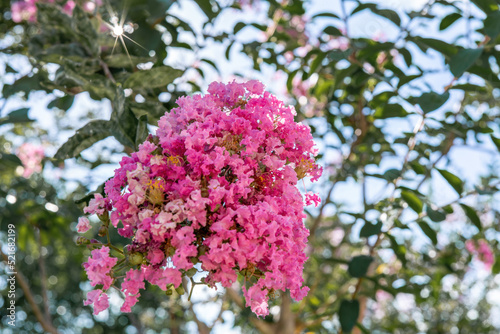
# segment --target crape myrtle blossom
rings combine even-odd
[[[486,240],[480,239],[479,241],[469,240],[465,241],[465,247],[468,252],[475,256],[478,260],[484,264],[485,269],[490,270],[495,262],[495,258],[494,253],[489,244]]]
[[[12,3],[11,8],[11,16],[13,21],[17,23],[24,21],[30,22],[32,23],[36,21],[37,11],[36,3],[55,3],[55,0],[23,0]],[[71,16],[76,5],[76,1],[71,0],[67,0],[62,4],[58,2],[61,6],[61,10],[68,15]],[[82,6],[83,9],[88,12],[93,12],[97,6],[102,5],[102,0],[92,0],[90,1],[85,1]]]
[[[23,172],[22,177],[28,178],[34,173],[40,173],[42,170],[42,162],[45,156],[43,147],[29,143],[23,143],[19,148],[17,154],[23,165]]]
[[[316,149],[308,126],[294,121],[295,110],[264,90],[264,86],[256,80],[241,84],[234,82],[227,84],[214,82],[209,86],[208,94],[182,97],[177,100],[178,107],[165,114],[159,121],[159,129],[139,146],[138,152],[123,158],[113,177],[105,183],[105,195],[96,194],[84,211],[88,214],[97,214],[103,222],[101,229],[105,236],[113,226],[122,237],[129,238],[130,242],[123,251],[109,244],[91,243],[92,255],[84,266],[92,285],[102,287],[103,293],[112,285],[118,287],[115,277],[125,276],[120,288],[126,298],[121,311],[129,312],[138,299],[146,281],[170,293],[173,288],[182,291],[182,276],[192,277],[198,270],[193,266],[199,263],[206,276],[201,281],[212,288],[218,283],[227,288],[237,281],[239,274],[243,279],[243,291],[247,305],[258,316],[268,315],[268,299],[279,290],[289,290],[294,300],[301,300],[309,289],[303,285],[303,265],[307,258],[304,251],[309,233],[302,222],[306,216],[303,212],[304,200],[297,187],[297,181],[309,176],[315,182],[323,171],[315,162]],[[105,304],[92,291],[86,303],[93,304],[95,312],[100,312]],[[318,205],[320,198],[309,191],[305,196],[306,203]]]

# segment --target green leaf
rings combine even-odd
[[[316,56],[312,61],[308,72],[306,77],[310,77],[318,68],[320,66],[327,55],[328,54],[323,52],[316,55]]]
[[[420,106],[423,112],[426,113],[437,110],[439,108],[447,102],[450,96],[450,92],[446,92],[442,94],[438,94],[434,92],[426,92],[417,98],[417,102]]]
[[[380,233],[383,225],[381,221],[379,221],[375,224],[372,224],[368,222],[365,222],[364,226],[361,228],[359,237],[365,237],[367,238],[371,236],[376,235]]]
[[[482,230],[482,226],[481,221],[475,209],[469,206],[464,204],[460,204],[466,215],[470,220],[480,231]]]
[[[2,91],[2,97],[7,98],[15,94],[20,92],[24,93],[24,96],[27,97],[31,91],[43,90],[43,87],[39,84],[44,81],[45,77],[43,75],[41,71],[31,76],[26,75],[22,77],[17,80],[11,85],[7,84],[4,85]]]
[[[215,2],[210,1],[206,0],[194,0],[200,8],[210,21],[212,21],[218,14],[220,10],[220,9],[219,5]]]
[[[401,20],[399,16],[395,11],[387,9],[376,9],[372,11],[378,15],[388,19],[393,22],[396,26],[400,27],[401,23]]]
[[[125,104],[125,97],[123,89],[117,89],[116,97],[112,103],[113,111],[111,115],[111,121],[114,125],[111,129],[111,134],[123,145],[131,148],[135,147],[136,141],[138,122],[137,118],[128,105]]]
[[[234,27],[233,34],[237,34],[240,30],[247,26],[247,24],[243,22],[239,22],[237,23],[236,23]]]
[[[47,106],[48,109],[55,108],[57,108],[66,111],[72,106],[75,97],[72,95],[65,95],[65,96],[57,98],[50,102]]]
[[[5,64],[5,73],[18,73],[17,71],[8,64]]]
[[[11,112],[5,116],[0,118],[0,125],[11,123],[18,123],[29,122],[34,121],[28,117],[29,108],[21,108]]]
[[[427,216],[434,222],[440,222],[446,219],[446,212],[443,211],[439,209],[437,210],[433,210],[430,205],[427,205],[426,210]]]
[[[429,38],[424,38],[416,37],[412,39],[417,45],[420,48],[426,53],[427,48],[431,48],[449,57],[453,56],[458,52],[458,48],[454,45],[445,42],[441,40]]]
[[[493,142],[496,146],[499,151],[500,151],[500,138],[496,138],[495,136],[491,135],[490,135]]]
[[[18,166],[22,166],[22,162],[20,160],[15,154],[11,154],[2,152],[0,152],[0,164],[2,167],[0,170],[2,170],[5,168],[14,168]]]
[[[351,332],[357,322],[359,315],[360,308],[358,300],[342,300],[339,311],[338,316],[339,314],[339,319],[341,326],[343,332],[347,334],[347,333]]]
[[[492,273],[496,275],[500,273],[500,259],[496,257],[495,262],[492,268]]]
[[[90,147],[95,143],[111,135],[109,131],[110,129],[110,122],[103,120],[92,120],[81,128],[60,147],[54,156],[55,159],[68,159],[77,156],[84,150]]]
[[[483,23],[484,23],[484,28],[486,35],[488,35],[491,39],[495,39],[500,33],[500,11],[495,11],[487,16]]]
[[[498,3],[494,0],[473,0],[471,1],[475,4],[482,10],[486,13],[496,11],[500,8],[499,7]]]
[[[149,134],[147,126],[147,115],[142,115],[138,120],[138,124],[137,129],[135,142],[136,146],[137,147],[144,142]]]
[[[93,199],[95,194],[98,193],[104,196],[104,192],[105,184],[109,179],[108,180],[97,187],[96,190],[88,193],[84,196],[79,198],[75,198],[74,200],[75,204],[80,204],[85,203],[86,207],[87,206],[90,200]]]
[[[437,235],[436,231],[429,226],[425,221],[419,221],[418,224],[426,236],[431,240],[434,245],[436,245],[438,241],[437,239]]]
[[[422,175],[426,174],[427,170],[425,166],[416,161],[411,161],[409,164],[409,165],[413,170],[416,174]]]
[[[324,30],[323,32],[326,34],[334,36],[343,36],[342,32],[337,28],[333,26],[327,26]]]
[[[474,84],[467,83],[465,84],[457,84],[451,87],[450,88],[450,89],[454,89],[476,93],[487,93],[487,89],[483,86],[476,85]]]
[[[457,78],[461,77],[465,71],[471,67],[481,55],[483,51],[482,47],[478,48],[472,49],[464,49],[460,50],[457,54],[451,57],[449,65],[451,73]]]
[[[401,196],[404,201],[408,203],[409,207],[413,209],[417,214],[421,213],[423,209],[423,204],[419,197],[412,192],[406,190],[402,190],[404,191],[401,191]]]
[[[313,16],[312,19],[320,17],[329,17],[339,19],[341,18],[337,15],[332,13],[326,12],[322,12],[324,13],[320,13]]]
[[[396,256],[401,262],[403,267],[406,267],[407,261],[406,256],[407,250],[406,252],[406,247],[402,245],[399,245],[396,240],[391,234],[387,233],[386,234],[391,244],[391,248],[394,252]]]
[[[232,46],[233,48],[234,42],[233,40],[232,43],[231,41],[227,48],[225,54],[226,59],[229,60],[230,58],[230,54]]]
[[[448,171],[441,169],[437,169],[439,172],[453,188],[459,195],[463,192],[463,181],[458,177],[452,173]]]
[[[446,29],[454,23],[459,19],[463,17],[462,16],[460,13],[451,13],[442,19],[440,24],[439,26],[439,30],[441,30],[441,31]]]
[[[53,83],[60,87],[55,87],[65,91],[75,92],[86,91],[87,90],[92,99],[99,100],[106,98],[113,100],[115,96],[116,87],[110,80],[103,76],[98,74],[94,74],[88,75],[80,73],[71,69],[70,66],[61,66],[56,72],[55,79]]]
[[[139,64],[151,62],[155,62],[157,59],[150,57],[145,57],[129,56],[125,54],[116,54],[108,56],[103,59],[107,65],[111,68],[130,68]]]
[[[159,67],[155,67],[149,70],[139,71],[134,73],[128,77],[124,84],[124,88],[149,88],[164,87],[173,82],[176,78],[180,77],[183,73],[183,71],[167,66],[163,66]]]
[[[412,59],[412,57],[411,52],[404,48],[399,48],[401,49],[397,49],[398,51],[403,57],[407,66],[408,67],[409,67],[413,64]]]
[[[390,169],[383,173],[383,178],[389,182],[391,182],[395,180],[401,176],[401,171],[397,169]]]
[[[89,50],[93,56],[98,56],[100,52],[100,44],[95,42],[98,40],[98,33],[94,28],[87,14],[80,6],[76,6],[73,10],[71,15],[74,33],[78,36],[79,41],[86,47],[86,50]]]
[[[373,115],[374,118],[381,119],[385,119],[395,117],[404,117],[408,115],[408,113],[401,105],[395,104],[387,104],[384,106],[382,106],[376,109],[374,114]]]
[[[359,255],[352,258],[348,266],[348,271],[351,276],[354,277],[358,278],[366,276],[366,274],[370,265],[373,261],[374,260],[372,256],[363,255]]]

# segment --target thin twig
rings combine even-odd
[[[39,265],[40,273],[41,287],[42,293],[43,303],[45,314],[46,319],[50,322],[52,321],[49,309],[49,301],[47,291],[47,279],[45,263],[44,255],[42,253],[42,244],[41,240],[40,229],[36,228],[35,234],[38,245],[40,256],[38,263]]]
[[[23,291],[26,299],[30,305],[36,318],[44,330],[52,334],[59,334],[59,333],[52,323],[46,319],[34,299],[33,294],[30,289],[29,285],[24,275],[20,272],[19,268],[14,266],[14,274],[16,278],[16,283],[18,283]],[[0,242],[0,252],[2,257],[5,262],[8,262],[8,256],[1,250],[2,246]]]

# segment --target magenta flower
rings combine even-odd
[[[156,135],[152,135],[129,157],[124,157],[114,175],[105,185],[105,197],[96,194],[84,212],[102,215],[108,210],[111,223],[122,237],[131,239],[127,249],[127,260],[131,267],[121,288],[126,297],[122,312],[129,312],[139,297],[139,290],[146,281],[164,290],[181,285],[183,276],[199,262],[206,275],[204,282],[212,288],[217,282],[228,288],[237,281],[238,275],[246,276],[244,292],[248,305],[256,315],[262,316],[268,314],[268,299],[278,290],[289,290],[293,299],[300,300],[307,294],[308,288],[303,285],[302,270],[307,257],[304,252],[309,232],[304,226],[303,199],[297,187],[297,181],[309,176],[313,182],[321,176],[322,170],[315,162],[316,149],[308,126],[294,121],[295,111],[264,90],[263,85],[256,80],[241,84],[234,82],[228,84],[211,83],[207,94],[178,98],[178,107],[161,117]],[[103,284],[107,290],[113,280],[112,264],[107,246],[94,251],[90,260],[84,265],[92,285]],[[305,203],[318,205],[320,200],[318,195],[308,192]]]

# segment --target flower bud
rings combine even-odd
[[[173,256],[175,253],[175,248],[169,246],[165,251],[166,256],[169,257]]]
[[[83,245],[90,244],[90,240],[82,236],[79,236],[76,240],[76,244],[79,245]]]
[[[179,286],[179,287],[175,289],[178,294],[181,295],[185,294],[185,291],[182,285]]]
[[[197,273],[197,269],[196,268],[193,268],[189,269],[186,273],[186,274],[188,277],[192,277]]]
[[[103,225],[99,228],[98,235],[102,237],[103,237],[107,235],[108,228],[104,225]]]
[[[203,245],[199,247],[198,250],[198,256],[204,255],[208,249],[209,248],[205,245]]]
[[[138,265],[142,264],[143,260],[144,259],[142,254],[137,252],[138,253],[135,253],[129,254],[128,261],[131,265]]]
[[[106,209],[102,215],[97,215],[99,219],[103,222],[105,226],[108,226],[110,221],[109,216],[109,214],[107,210]]]

